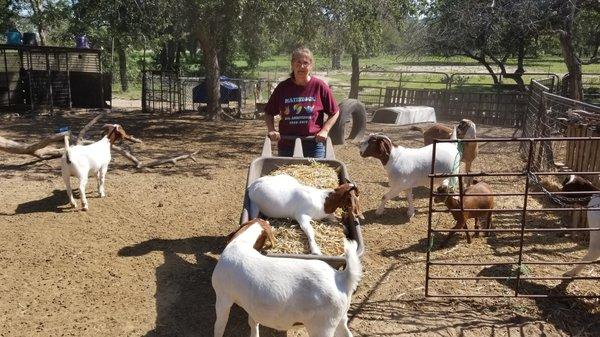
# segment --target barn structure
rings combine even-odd
[[[49,110],[56,108],[105,108],[111,105],[111,75],[102,73],[101,58],[101,51],[96,49],[17,45],[0,45],[0,111],[26,111]]]

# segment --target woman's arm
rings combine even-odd
[[[325,123],[324,124],[322,128],[316,135],[316,140],[320,142],[325,142],[328,136],[328,133],[333,126],[336,122],[340,114],[339,110],[337,113],[329,117]]]
[[[278,131],[275,130],[274,123],[274,115],[268,114],[269,113],[265,114],[265,121],[267,126],[268,132],[268,137],[273,141],[277,141],[280,139],[280,135]]]

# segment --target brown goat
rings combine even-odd
[[[426,146],[432,144],[434,139],[450,139],[454,129],[442,124],[437,123],[427,129],[416,126],[411,127],[411,130],[420,131],[424,137],[424,143]],[[478,151],[478,142],[466,142],[462,144],[462,149],[461,162],[465,162],[465,171],[470,174],[472,163],[476,158]],[[472,139],[476,138],[476,125],[470,119],[463,119],[457,126],[457,139]],[[466,181],[469,185],[471,182],[471,178]]]
[[[475,230],[474,237],[479,235],[479,227],[478,218],[485,216],[487,217],[486,229],[490,229],[491,225],[492,211],[460,211],[460,196],[436,196],[434,200],[437,202],[444,202],[448,209],[459,209],[450,212],[456,221],[456,225],[452,229],[468,229],[467,224],[467,219],[475,218]],[[468,195],[471,194],[492,194],[490,186],[486,183],[473,180],[473,184],[465,189],[463,196],[463,209],[493,209],[494,205],[494,199],[492,195],[476,196]],[[450,189],[443,185],[437,188],[437,193],[451,193]],[[455,232],[450,232],[441,244],[444,246]],[[467,242],[471,243],[469,232],[465,232],[467,238]],[[486,237],[488,232],[483,233]]]

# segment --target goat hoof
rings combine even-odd
[[[413,217],[415,213],[414,209],[411,213],[411,211],[407,211],[407,216],[409,219]]]
[[[375,214],[379,216],[384,214],[384,210],[382,209],[377,209],[375,213]]]
[[[88,206],[84,206],[83,208],[82,206],[82,211],[88,211],[89,207]]]

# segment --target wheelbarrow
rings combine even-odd
[[[274,157],[271,150],[272,144],[269,138],[265,137],[262,151],[262,155],[251,162],[248,172],[246,188],[242,213],[240,219],[240,224],[246,223],[249,219],[250,201],[247,190],[248,186],[257,179],[268,174],[280,166],[298,164],[308,164],[313,160],[331,167],[337,172],[339,183],[351,183],[345,164],[335,159],[331,139],[328,138],[326,142],[326,151],[325,158],[307,158],[303,157],[302,145],[301,140],[314,139],[314,137],[281,137],[284,139],[295,139],[295,143],[293,157]],[[271,253],[267,252],[266,256],[286,258],[315,259],[322,260],[337,269],[345,266],[345,257],[341,256],[312,255],[306,254],[293,254]],[[364,252],[364,246],[360,223],[358,218],[348,217],[353,219],[348,221],[344,221],[344,232],[346,237],[357,242],[357,252],[360,257]]]

